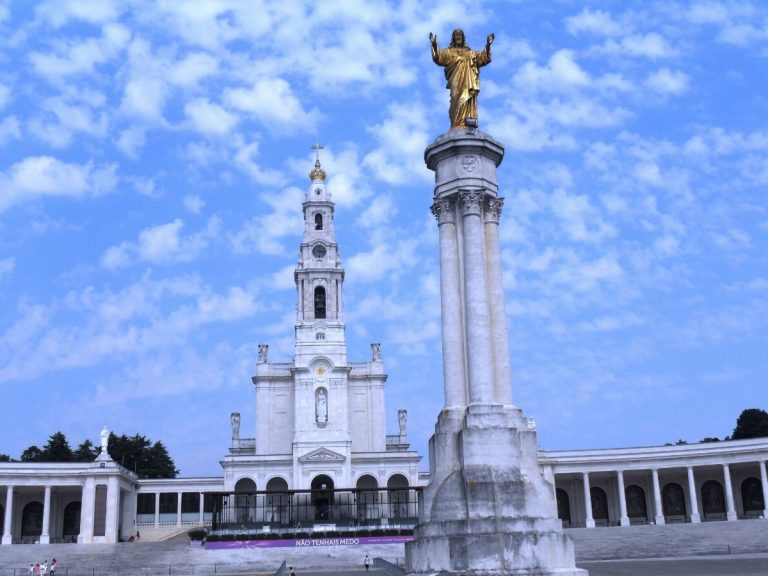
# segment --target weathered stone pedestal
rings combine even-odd
[[[445,406],[438,417],[435,434],[430,441],[430,484],[425,489],[414,541],[406,545],[406,570],[412,574],[476,575],[585,576],[588,572],[575,568],[573,541],[564,535],[556,511],[554,487],[544,479],[538,461],[536,435],[512,400],[509,354],[498,229],[503,199],[499,197],[496,170],[503,157],[503,145],[481,132],[472,128],[453,130],[439,137],[425,152],[426,165],[435,172],[434,211],[440,231],[441,300]]]
[[[436,431],[430,442],[432,481],[425,490],[421,518],[416,530],[416,540],[406,545],[406,563],[408,572],[413,574],[510,575],[587,575],[586,571],[575,568],[573,542],[562,531],[561,523],[555,514],[556,509],[552,485],[543,478],[538,464],[536,434],[525,426],[519,410],[503,405],[471,405],[465,410],[444,410],[439,416]]]

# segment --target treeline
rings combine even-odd
[[[723,438],[723,441],[755,438],[768,437],[768,414],[765,410],[754,408],[749,409],[745,409],[739,416],[732,434]],[[717,442],[722,440],[717,437],[706,437],[701,440],[700,443]],[[675,442],[674,445],[684,445],[689,443],[682,439]],[[673,443],[667,443],[668,447]]]
[[[107,450],[112,459],[127,469],[133,471],[141,478],[175,478],[179,472],[165,446],[160,441],[154,442],[142,435],[128,436],[124,434],[119,436],[109,433]],[[46,445],[41,448],[34,444],[23,451],[18,461],[25,462],[92,462],[98,455],[101,449],[86,439],[73,450],[64,434],[59,431],[50,436]],[[5,454],[0,454],[0,461],[16,461]]]

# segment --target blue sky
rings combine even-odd
[[[103,424],[118,433],[142,433],[167,445],[183,475],[217,475],[229,440],[229,412],[241,411],[243,436],[255,429],[252,376],[259,343],[270,343],[270,360],[291,360],[295,299],[292,275],[301,236],[301,202],[318,140],[336,208],[336,228],[346,272],[345,300],[350,361],[369,360],[371,342],[380,342],[389,377],[386,407],[390,433],[395,433],[397,408],[408,408],[411,445],[423,453],[442,402],[437,227],[431,213],[432,175],[423,164],[423,149],[448,127],[448,97],[441,69],[431,62],[428,34],[434,32],[444,47],[456,25],[464,28],[470,45],[479,50],[489,32],[496,32],[492,63],[481,71],[480,128],[507,146],[498,177],[505,200],[501,229],[515,401],[538,422],[539,444],[550,449],[634,446],[729,435],[742,409],[768,407],[768,211],[765,194],[768,183],[768,8],[763,2],[506,2],[382,2],[60,0],[0,2],[0,451],[15,456],[61,429],[73,444],[97,436]]]

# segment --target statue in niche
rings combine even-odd
[[[377,362],[382,360],[381,349],[381,344],[379,343],[373,343],[371,344],[372,356],[372,361],[373,361]]]
[[[266,363],[268,360],[268,356],[269,344],[258,344],[258,363]]]
[[[316,421],[319,423],[323,423],[327,422],[327,394],[324,388],[319,388],[316,392]]]
[[[100,434],[101,454],[107,454],[109,436],[110,432],[105,425],[101,431]]]
[[[239,439],[240,425],[240,412],[232,412],[230,420],[231,420],[232,438],[234,444]]]
[[[485,47],[482,51],[474,51],[466,45],[464,31],[458,28],[453,31],[450,46],[441,50],[438,45],[436,36],[430,32],[429,38],[431,44],[433,61],[438,65],[445,68],[444,73],[447,82],[446,86],[450,91],[450,103],[449,114],[452,129],[468,126],[467,119],[472,119],[469,124],[477,126],[477,98],[480,90],[479,75],[479,68],[491,62],[491,46],[496,36],[492,33],[488,35]]]
[[[407,410],[401,408],[398,412],[399,436],[406,436],[407,414]]]

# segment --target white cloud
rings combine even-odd
[[[167,77],[172,84],[188,88],[196,87],[202,80],[211,76],[218,71],[219,65],[218,60],[209,54],[200,52],[190,54],[180,61],[174,62],[170,65]]]
[[[0,213],[16,204],[47,196],[81,198],[100,195],[110,191],[116,186],[116,164],[94,167],[92,161],[84,165],[66,163],[49,156],[27,157],[15,164],[6,173],[0,173]]]
[[[615,36],[621,34],[624,27],[614,20],[610,13],[598,9],[593,11],[589,8],[584,8],[578,15],[566,18],[566,28],[570,34],[576,35],[582,33],[592,33],[607,36]]]
[[[182,199],[185,207],[189,211],[194,214],[200,214],[202,210],[205,206],[205,202],[200,196],[196,195],[187,195]]]
[[[185,106],[185,112],[193,128],[199,132],[209,136],[226,136],[238,122],[238,118],[221,107],[205,98],[199,98],[189,102]]]
[[[198,257],[200,253],[208,247],[210,241],[218,237],[220,226],[219,220],[211,217],[205,229],[188,236],[182,236],[182,231],[184,224],[180,219],[164,224],[144,229],[140,232],[136,242],[125,242],[107,249],[101,259],[101,265],[109,270],[128,266],[134,258],[139,260],[157,264],[191,261]]]
[[[8,257],[0,259],[0,280],[2,280],[4,276],[8,275],[14,270],[15,266],[15,259],[12,257]]]
[[[280,172],[270,168],[266,168],[257,163],[253,158],[258,155],[260,146],[258,142],[252,142],[239,148],[236,153],[233,160],[236,166],[250,177],[255,182],[267,185],[278,185],[283,178]]]
[[[11,101],[11,91],[10,87],[4,84],[0,83],[0,110],[4,109],[7,104]]]
[[[558,50],[550,58],[546,66],[540,68],[535,62],[527,62],[513,77],[513,82],[516,87],[532,92],[545,91],[554,91],[571,90],[575,88],[587,86],[591,81],[589,74],[581,68],[575,60],[573,51],[568,50]]]
[[[109,24],[104,26],[101,37],[69,42],[54,42],[54,53],[32,52],[29,57],[36,72],[46,78],[54,78],[76,74],[90,74],[94,72],[97,65],[103,64],[115,58],[127,46],[131,35],[129,29],[119,24]]]
[[[100,0],[96,2],[89,0],[46,0],[38,5],[35,10],[38,17],[58,28],[63,26],[74,20],[78,20],[94,24],[100,24],[116,20],[120,16],[119,3],[115,0]]]
[[[652,32],[645,34],[630,34],[620,38],[610,38],[604,42],[601,46],[594,48],[589,52],[601,55],[616,55],[622,57],[636,57],[647,58],[652,60],[670,58],[677,55],[678,51],[671,47],[665,38],[656,32]]]
[[[21,135],[20,124],[18,120],[15,116],[9,116],[0,121],[0,148],[12,139],[20,139]]]
[[[680,94],[685,92],[688,88],[690,78],[684,73],[679,71],[673,71],[666,68],[663,68],[649,75],[645,82],[646,86],[660,94]]]
[[[300,128],[304,130],[312,130],[318,118],[317,111],[305,111],[300,100],[295,94],[290,84],[282,78],[259,79],[251,88],[228,88],[224,91],[223,98],[224,103],[230,107],[246,113],[271,129],[291,129]]]
[[[138,126],[134,126],[125,129],[120,132],[116,145],[119,150],[126,156],[132,159],[137,159],[146,142],[146,129]]]

